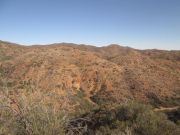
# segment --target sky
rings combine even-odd
[[[0,0],[0,40],[18,43],[23,45],[42,44],[57,43],[62,42],[103,46],[110,44],[119,44],[124,46],[128,46],[139,49],[157,49],[176,50],[180,50],[180,0]]]

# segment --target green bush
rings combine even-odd
[[[3,113],[1,110],[1,114],[0,116],[1,120],[0,121],[0,134],[3,135],[9,134],[10,135],[62,135],[64,134],[63,127],[63,116],[61,112],[53,112],[53,110],[49,108],[46,108],[42,106],[38,106],[30,110],[25,110],[27,111],[17,114],[16,114],[10,110],[6,109]]]
[[[176,135],[179,133],[180,133],[178,126],[176,124],[169,120],[165,114],[158,112],[154,112],[152,107],[150,106],[137,103],[130,103],[130,104],[122,106],[117,109],[117,117],[119,121],[124,121],[129,124],[127,125],[131,127],[132,127],[134,134],[141,135]]]
[[[132,135],[130,134],[137,135],[175,135],[180,134],[180,128],[174,122],[170,121],[164,113],[156,112],[155,112],[151,106],[138,103],[131,103],[123,105],[112,109],[105,109],[105,108],[92,111],[86,114],[82,115],[77,118],[74,119],[76,124],[71,127],[72,129],[77,128],[80,119],[82,124],[83,119],[88,119],[88,122],[85,122],[86,126],[83,127],[88,127],[88,129],[94,130],[96,135]],[[88,135],[88,130],[87,133]]]
[[[67,112],[63,112],[62,110],[55,110],[52,106],[48,105],[43,102],[39,103],[33,100],[26,103],[24,99],[19,97],[18,102],[14,103],[17,108],[12,107],[7,96],[1,96],[0,103],[0,135],[64,135],[62,134],[70,135],[74,135],[75,132],[78,135],[96,135],[176,135],[180,134],[180,129],[179,125],[169,120],[165,114],[159,112],[155,112],[151,106],[135,102],[130,103],[110,108],[101,108],[92,110],[91,105],[88,105],[83,98],[83,93],[78,93],[76,98],[70,99],[73,101],[79,102],[81,101],[85,104],[80,104],[80,109],[82,106],[82,112],[77,114],[73,119],[69,119],[69,116],[67,116]],[[89,113],[85,112],[89,109]]]

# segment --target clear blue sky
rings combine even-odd
[[[172,49],[176,49],[180,50],[180,0],[0,0],[0,40],[2,40],[24,44],[44,44],[58,42],[68,42],[90,44],[100,46],[115,43],[136,48],[144,49],[147,48]]]

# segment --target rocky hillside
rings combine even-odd
[[[127,47],[122,47],[118,45],[111,45],[103,47],[98,47],[65,43],[39,46],[38,45],[32,46],[23,46],[1,41],[0,44],[0,88],[2,89],[7,88],[10,96],[14,99],[20,97],[26,97],[30,95],[31,100],[38,100],[42,98],[47,104],[51,104],[57,108],[62,107],[66,99],[69,99],[69,93],[76,96],[80,93],[83,93],[83,97],[92,104],[119,103],[125,102],[129,100],[137,100],[150,103],[154,105],[169,106],[179,105],[180,95],[180,51],[147,50],[139,50]],[[69,101],[67,104],[72,105]],[[55,97],[51,98],[53,94]],[[64,98],[58,98],[60,97],[66,97]]]

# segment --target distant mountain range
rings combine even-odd
[[[55,98],[50,98],[51,93],[60,97],[69,93],[77,96],[78,93],[83,93],[82,97],[92,104],[97,105],[102,104],[123,103],[132,100],[136,100],[149,103],[156,106],[171,106],[180,105],[180,51],[149,50],[139,50],[127,47],[123,47],[118,45],[112,45],[101,47],[63,43],[39,46],[23,46],[16,44],[0,41],[0,88],[2,89],[5,85],[8,87],[11,97],[15,99],[19,97],[25,91],[35,98],[39,99],[40,97],[44,97],[44,102],[50,103],[58,108],[63,105],[59,102],[64,102],[65,99],[60,100]],[[71,106],[72,102],[68,102],[69,106]],[[37,92],[39,90],[41,94]]]

